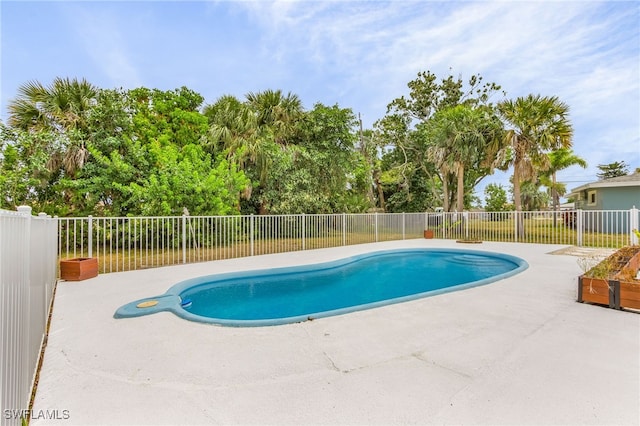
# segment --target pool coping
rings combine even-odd
[[[579,267],[574,256],[548,254],[567,246],[485,242],[481,249],[508,253],[525,259],[530,265],[525,272],[488,285],[358,312],[277,327],[231,328],[186,321],[166,312],[123,321],[111,318],[116,308],[132,300],[163,292],[173,284],[193,276],[296,264],[310,264],[381,248],[416,247],[460,247],[455,242],[422,239],[273,255],[101,275],[84,282],[59,282],[44,360],[33,411],[68,410],[68,420],[35,418],[32,425],[215,424],[640,424],[640,315],[575,303]]]

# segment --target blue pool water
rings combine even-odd
[[[236,326],[255,326],[283,324],[350,312],[476,286],[489,283],[517,273],[527,268],[527,263],[519,258],[502,254],[463,250],[404,249],[370,253],[323,264],[214,275],[196,278],[176,284],[165,295],[140,300],[145,301],[153,299],[159,303],[151,309],[136,308],[137,301],[124,306],[116,312],[116,318],[143,315],[167,309],[188,320]]]

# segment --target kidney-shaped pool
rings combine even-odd
[[[480,251],[433,249],[401,249],[374,252],[320,264],[239,272],[198,277],[181,282],[170,288],[164,295],[137,300],[121,307],[114,313],[116,318],[134,317],[162,311],[170,311],[183,318],[194,321],[233,326],[264,326],[297,322],[356,311],[486,284],[520,272],[529,266],[524,260],[510,255]]]

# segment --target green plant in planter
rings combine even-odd
[[[606,261],[606,258],[599,256],[583,256],[578,259],[578,263],[583,271],[584,277],[606,279],[610,279],[615,271],[611,263]]]
[[[611,308],[620,309],[640,309],[640,273],[638,272],[640,259],[640,246],[636,245],[620,248],[609,256],[603,259],[596,256],[585,256],[577,260],[584,272],[578,279],[578,301],[603,305],[607,305]]]
[[[577,262],[583,271],[583,277],[590,278],[601,279],[607,281],[615,274],[616,270],[615,266],[604,257],[596,255],[591,255],[578,258]],[[590,293],[595,293],[591,282],[589,288]],[[610,284],[608,288],[611,288]]]

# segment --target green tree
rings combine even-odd
[[[315,173],[318,173],[311,166],[316,164],[312,155],[308,149],[296,145],[292,145],[286,149],[278,149],[271,152],[273,159],[269,174],[269,179],[265,182],[260,195],[260,205],[273,214],[330,213],[331,195],[319,189]]]
[[[255,161],[255,156],[247,152],[246,147],[251,145],[257,136],[257,120],[256,116],[249,106],[232,95],[223,95],[217,99],[215,103],[204,107],[203,114],[208,118],[209,132],[206,144],[211,152],[224,151],[226,155],[240,165],[244,165],[245,161],[251,156]]]
[[[628,174],[629,166],[623,161],[617,161],[612,163],[606,164],[601,164],[596,167],[601,171],[597,175],[598,179],[602,180],[626,175]]]
[[[316,103],[313,109],[307,112],[299,123],[297,132],[300,136],[299,144],[309,150],[313,157],[313,164],[308,165],[314,172],[319,190],[327,194],[334,203],[331,210],[336,210],[339,204],[346,208],[344,198],[347,194],[347,187],[351,185],[350,177],[354,178],[352,174],[356,161],[355,140],[356,142],[355,129],[357,122],[352,110],[347,108],[340,108],[337,104],[333,106],[326,106],[320,103]]]
[[[359,115],[358,119],[359,129],[359,137],[356,143],[356,150],[359,155],[356,161],[357,165],[356,172],[359,189],[366,194],[367,200],[367,205],[366,209],[372,208],[378,205],[375,192],[378,192],[378,197],[380,197],[380,204],[384,206],[384,195],[380,186],[379,187],[380,162],[378,154],[379,148],[376,143],[375,134],[371,129],[363,129],[362,125],[362,121]]]
[[[284,94],[279,90],[267,90],[255,93],[251,92],[246,95],[248,106],[253,110],[256,115],[258,129],[272,137],[275,142],[280,145],[285,145],[290,142],[295,132],[296,124],[301,117],[303,110],[302,103],[297,95],[290,93]]]
[[[387,138],[386,144],[401,150],[407,161],[396,166],[402,169],[410,170],[419,167],[429,177],[434,170],[441,184],[434,186],[433,179],[428,179],[432,192],[442,188],[442,204],[448,211],[453,204],[450,187],[456,191],[456,203],[461,209],[465,199],[471,200],[472,187],[464,188],[473,181],[465,177],[466,161],[460,161],[467,154],[480,148],[486,135],[479,137],[483,132],[477,127],[475,133],[464,126],[463,121],[470,117],[476,117],[471,122],[472,126],[480,125],[480,115],[465,112],[478,109],[486,112],[491,110],[490,98],[501,89],[496,83],[483,83],[481,75],[474,75],[465,83],[461,77],[456,78],[451,75],[439,81],[433,72],[419,72],[417,79],[408,82],[409,92],[408,98],[403,96],[392,101],[387,108],[387,116],[377,123]],[[490,167],[482,167],[483,171],[489,173]],[[454,107],[464,105],[464,109]]]
[[[550,198],[548,192],[541,189],[541,182],[537,178],[534,180],[526,180],[521,183],[521,197],[523,209],[526,211],[536,211],[545,209],[549,206]]]
[[[83,168],[77,181],[73,183],[76,205],[85,205],[85,214],[92,212],[109,215],[179,215],[186,207],[191,214],[237,214],[239,194],[248,184],[244,174],[226,160],[221,152],[217,155],[206,152],[209,127],[206,117],[198,111],[203,99],[199,94],[184,87],[176,90],[164,91],[142,88],[125,91],[106,91],[99,94],[97,104],[90,115],[89,148],[92,160]]]
[[[139,183],[135,182],[131,184],[131,202],[139,208],[139,215],[181,215],[186,208],[191,215],[229,215],[238,213],[238,193],[243,190],[247,182],[245,176],[227,163],[224,159],[213,161],[200,145],[190,144],[181,148],[175,145],[163,146],[155,142],[150,148],[150,153],[157,167]]]
[[[30,81],[18,87],[18,96],[9,102],[8,108],[9,114],[8,125],[25,130],[36,129],[48,129],[62,131],[74,128],[86,129],[86,119],[88,112],[94,103],[97,92],[97,88],[89,83],[85,79],[79,80],[59,77],[54,79],[50,86],[46,87],[37,81]]]
[[[385,192],[384,188],[395,187],[404,192],[411,192],[410,177],[415,165],[411,157],[413,145],[409,139],[411,135],[410,127],[411,119],[407,114],[392,113],[387,115],[374,123],[374,131],[370,140],[374,150],[373,154],[377,157],[379,149],[382,153],[382,161],[373,161],[373,179],[377,189],[379,206],[383,211],[387,211]],[[389,152],[388,147],[393,147],[393,152]]]
[[[11,128],[0,122],[0,208],[13,210],[20,205],[30,205],[37,212],[44,212],[54,215],[64,212],[66,205],[56,187],[59,178],[58,174],[52,172],[47,166],[54,146],[58,136],[47,130],[40,130],[28,131],[16,128]]]
[[[550,166],[550,160],[546,154],[551,150],[571,147],[573,134],[573,128],[569,119],[569,107],[556,97],[545,97],[538,95],[528,95],[528,96],[502,102],[498,106],[498,111],[502,117],[511,128],[507,133],[507,138],[514,168],[513,177],[514,205],[517,212],[522,211],[521,185],[524,180],[535,180],[538,171],[547,171]],[[517,228],[519,236],[524,236],[524,230],[520,214],[518,220]]]
[[[556,176],[558,172],[572,166],[577,165],[583,168],[587,168],[587,162],[582,158],[578,156],[569,148],[561,148],[550,152],[547,155],[549,159],[549,167],[540,177],[540,182],[549,189],[549,191],[553,204],[554,211],[558,210],[560,196],[563,196],[566,192],[566,186],[564,183],[558,182]]]
[[[268,144],[260,137],[256,114],[248,105],[231,95],[223,95],[217,99],[215,103],[204,107],[203,114],[207,117],[209,125],[209,131],[204,143],[212,153],[221,152],[230,163],[250,177],[247,185],[241,195],[241,199],[247,203],[251,198],[254,186],[259,185],[258,181],[265,182],[268,169]],[[245,213],[254,213],[253,209]],[[251,176],[258,176],[253,180]]]
[[[464,104],[474,107],[478,105],[489,105],[491,97],[497,92],[501,90],[500,86],[494,83],[483,83],[483,77],[479,75],[471,75],[466,85],[460,76],[456,78],[450,75],[438,82],[437,76],[429,71],[418,72],[418,77],[408,83],[409,91],[408,98],[403,96],[394,100],[388,105],[387,112],[397,113],[408,116],[413,120],[424,122],[439,110]]]
[[[229,160],[238,164],[252,181],[249,191],[245,192],[242,210],[246,213],[272,213],[333,211],[338,206],[343,209],[357,208],[362,209],[363,201],[357,190],[362,187],[362,162],[355,149],[355,116],[351,110],[317,104],[311,111],[304,111],[298,97],[290,93],[285,95],[280,91],[267,90],[262,92],[248,94],[244,103],[231,96],[223,96],[213,104],[205,107],[203,112],[209,121],[208,146],[223,151]]]
[[[435,143],[426,149],[432,153],[431,158],[439,165],[444,176],[443,185],[444,197],[446,205],[449,198],[446,173],[451,173],[456,176],[456,211],[462,211],[465,207],[465,189],[472,190],[476,183],[471,186],[465,185],[465,170],[473,170],[482,177],[492,172],[495,156],[502,148],[502,141],[504,141],[502,124],[491,108],[485,107],[472,108],[468,105],[459,105],[439,110],[426,124],[427,131],[426,137]]]
[[[275,144],[269,152],[270,157],[268,178],[262,184],[262,190],[258,197],[262,206],[271,213],[326,213],[340,211],[362,210],[367,206],[364,192],[363,159],[355,150],[355,127],[357,122],[352,111],[335,105],[330,107],[317,103],[314,108],[301,114],[292,132],[296,137],[283,146]]]
[[[246,102],[241,102],[231,96],[224,96],[218,99],[214,105],[205,107],[204,112],[209,121],[210,128],[209,139],[214,146],[222,146],[230,160],[240,165],[252,182],[244,193],[244,198],[252,205],[251,198],[265,201],[261,195],[269,177],[269,170],[273,160],[277,155],[274,150],[282,149],[288,144],[295,140],[295,129],[303,111],[299,98],[293,94],[283,95],[281,91],[266,90],[262,92],[246,94]],[[260,201],[256,208],[261,215],[268,212],[266,204]]]
[[[509,207],[507,196],[507,192],[502,185],[498,184],[492,183],[486,186],[484,191],[485,199],[485,211],[490,212],[489,216],[490,220],[499,220],[504,219],[504,215],[494,214],[490,214],[493,213],[508,211]]]
[[[87,118],[90,110],[95,103],[98,89],[83,79],[55,78],[51,85],[47,87],[36,81],[27,82],[19,87],[17,97],[9,102],[8,109],[9,113],[8,124],[15,128],[32,131],[47,130],[59,135],[55,151],[52,152],[49,168],[54,169],[62,166],[68,175],[73,176],[86,162],[88,153],[86,146]]]

